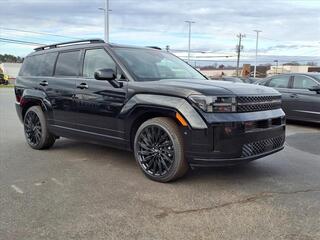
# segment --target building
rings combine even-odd
[[[313,66],[295,65],[283,65],[281,66],[271,66],[270,70],[267,71],[267,75],[271,75],[285,73],[299,73],[316,72],[320,72],[320,67]]]

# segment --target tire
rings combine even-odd
[[[146,176],[152,180],[160,182],[167,182],[175,180],[183,176],[187,171],[189,167],[184,155],[184,145],[182,135],[176,123],[172,119],[164,117],[158,117],[146,121],[137,130],[134,141],[134,153],[136,161],[140,168]]]
[[[33,106],[28,109],[24,117],[24,131],[27,142],[30,147],[37,150],[46,149],[52,147],[56,139],[48,130],[47,123],[45,116],[40,106]]]

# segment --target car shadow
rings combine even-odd
[[[184,177],[176,181],[172,182],[172,184],[190,184],[199,181],[204,182],[208,181],[213,183],[217,181],[221,181],[233,183],[236,181],[249,182],[262,178],[281,175],[281,170],[278,169],[277,164],[270,164],[270,159],[261,159],[249,163],[232,166],[220,167],[198,168],[190,169]],[[69,152],[76,158],[82,159],[87,162],[98,163],[103,165],[110,164],[116,167],[123,168],[123,172],[129,169],[139,170],[132,152],[125,151],[101,145],[73,140],[65,139],[60,139],[50,151]]]

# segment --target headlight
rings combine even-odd
[[[192,95],[188,97],[195,105],[201,109],[206,112],[236,112],[236,99],[235,97],[217,96],[212,96],[196,95]]]

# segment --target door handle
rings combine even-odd
[[[293,98],[298,98],[297,94],[293,93],[295,94],[290,94],[290,97]]]
[[[39,84],[39,85],[44,86],[48,86],[48,82],[46,81],[41,81]]]
[[[86,83],[82,83],[78,85],[77,84],[77,88],[82,89],[88,89],[88,85]]]

